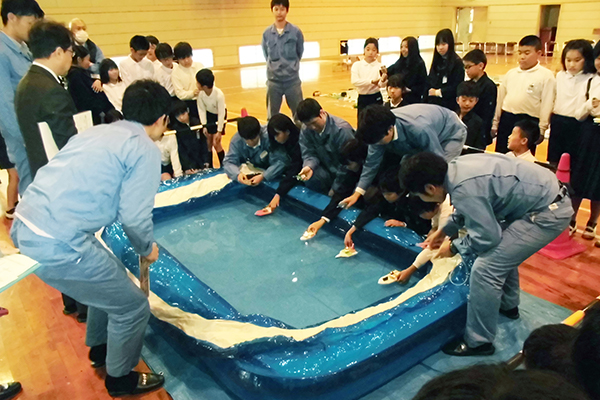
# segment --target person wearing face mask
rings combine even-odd
[[[114,108],[104,92],[97,92],[93,90],[92,85],[94,81],[91,76],[89,70],[91,63],[90,56],[86,48],[82,46],[73,46],[73,57],[72,66],[67,74],[68,90],[78,111],[79,112],[91,110],[94,126],[103,122],[103,117],[106,113]]]
[[[445,107],[455,112],[458,107],[456,100],[456,92],[458,84],[464,81],[464,66],[462,61],[455,51],[454,38],[450,29],[443,29],[437,33],[435,41],[436,45],[432,63],[429,73],[428,80],[429,87],[427,101],[428,103],[435,104]]]
[[[92,75],[99,75],[99,67],[101,62],[105,57],[101,49],[94,42],[89,39],[89,35],[87,31],[87,26],[84,21],[78,18],[74,18],[69,22],[68,26],[73,35],[76,44],[87,49],[89,53],[91,65],[89,69]],[[100,82],[96,83],[101,87]]]

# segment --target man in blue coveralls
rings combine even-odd
[[[152,81],[139,81],[127,88],[123,100],[122,112],[126,120],[107,125],[99,125],[73,137],[50,162],[39,170],[15,212],[16,219],[12,229],[12,237],[21,252],[42,264],[35,273],[46,283],[89,307],[86,338],[93,366],[98,367],[106,364],[107,374],[105,385],[111,397],[143,393],[161,387],[165,379],[160,375],[132,371],[139,361],[145,331],[150,314],[149,303],[143,292],[128,278],[124,266],[94,237],[94,232],[117,221],[121,223],[134,249],[149,262],[157,261],[159,250],[153,238],[152,210],[161,175],[161,157],[159,149],[153,142],[160,139],[166,129],[171,99],[165,88]]]
[[[415,154],[422,151],[430,151],[442,156],[447,162],[460,155],[467,136],[467,129],[456,113],[444,107],[430,104],[414,104],[388,111],[383,105],[370,105],[360,115],[357,136],[362,137],[365,143],[369,145],[368,153],[359,182],[354,193],[342,201],[346,207],[351,207],[364,194],[380,171],[385,171],[395,165],[381,166],[387,152],[393,155],[387,161],[400,159],[405,156]]]
[[[10,161],[15,164],[20,179],[19,184],[19,192],[22,196],[32,179],[24,142],[17,119],[14,103],[16,88],[21,79],[27,72],[33,60],[30,52],[25,42],[28,40],[30,29],[37,20],[43,18],[44,13],[35,0],[3,0],[1,11],[3,29],[0,35],[0,131],[5,141]]]
[[[302,99],[302,93],[301,82],[299,74],[300,64],[304,50],[304,38],[301,30],[296,26],[288,22],[286,18],[289,10],[289,0],[271,0],[271,9],[276,21],[264,31],[262,38],[262,46],[263,54],[267,63],[267,110],[269,119],[280,111],[283,95],[295,119],[297,106]]]
[[[403,161],[399,179],[410,192],[419,196],[423,201],[442,203],[448,193],[455,210],[445,225],[424,242],[431,248],[440,247],[435,257],[449,257],[457,253],[464,257],[476,256],[471,273],[466,328],[464,337],[446,344],[443,349],[446,354],[458,356],[491,355],[495,350],[493,343],[497,331],[498,312],[513,320],[519,318],[518,306],[520,293],[518,267],[524,261],[553,240],[568,227],[573,211],[567,190],[551,171],[530,162],[502,155],[478,154],[462,156],[448,163],[436,153],[422,152]],[[446,236],[454,237],[463,225],[468,233],[465,237],[445,241]]]

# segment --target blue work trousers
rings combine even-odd
[[[143,339],[150,315],[149,303],[143,292],[129,278],[122,263],[111,253],[91,234],[85,236],[76,250],[67,243],[38,235],[31,230],[21,220],[15,219],[11,234],[14,242],[21,252],[41,264],[36,273],[44,282],[89,307],[87,321],[86,344],[92,346],[107,344],[107,372],[110,376],[119,377],[126,375],[138,364],[143,343]]]
[[[468,302],[467,321],[465,336],[466,343],[471,347],[493,342],[496,334],[500,309],[509,310],[519,305],[520,292],[518,267],[527,259],[552,241],[567,228],[573,212],[571,202],[568,196],[538,212],[532,212],[511,223],[503,230],[501,242],[495,247],[479,256],[473,264],[470,280],[470,293]]]

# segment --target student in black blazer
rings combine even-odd
[[[34,61],[32,65],[17,87],[15,102],[15,109],[17,117],[25,143],[33,179],[38,169],[45,165],[48,161],[38,126],[39,122],[46,122],[50,128],[58,149],[64,147],[69,139],[77,133],[73,118],[77,111],[69,94],[61,83],[61,76],[65,76],[71,65],[72,54],[71,33],[67,28],[60,24],[52,22],[39,22],[31,28],[29,45]]]
[[[70,67],[73,53],[71,35],[70,31],[62,25],[54,22],[41,21],[35,24],[31,29],[28,43],[34,60],[30,68],[18,85],[15,98],[15,109],[18,121],[25,143],[33,181],[39,168],[43,167],[48,161],[38,126],[39,122],[46,122],[49,126],[58,149],[64,147],[70,138],[77,133],[73,118],[77,111],[68,92],[61,83],[61,77],[67,74]],[[87,319],[87,306],[86,306],[63,294],[64,314],[66,315],[78,312],[77,320],[84,323]]]
[[[104,117],[109,111],[115,109],[103,91],[97,93],[93,86],[95,81],[91,76],[89,69],[91,65],[90,56],[88,51],[85,47],[79,46],[74,46],[73,63],[67,75],[68,89],[78,112],[87,111],[92,111],[93,125],[98,125],[104,121]]]
[[[402,76],[403,82],[407,89],[403,96],[403,105],[418,103],[422,103],[428,87],[426,66],[420,54],[418,42],[416,38],[410,36],[403,39],[401,45],[401,55],[399,60],[384,70],[389,77],[399,74]]]
[[[431,67],[428,78],[429,88],[427,102],[443,106],[453,111],[457,110],[458,106],[456,102],[456,92],[458,84],[464,81],[464,66],[460,57],[456,54],[453,33],[448,29],[443,29],[437,33],[435,41],[436,46]]]

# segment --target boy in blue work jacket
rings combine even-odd
[[[442,156],[447,162],[460,155],[467,136],[467,129],[456,113],[444,107],[431,104],[412,104],[389,111],[380,105],[373,105],[366,108],[361,114],[359,121],[358,136],[369,145],[369,150],[361,176],[355,191],[352,195],[342,201],[346,207],[351,207],[366,191],[374,180],[380,170],[385,171],[394,165],[386,165],[380,168],[386,152],[392,153],[396,157],[388,157],[388,160],[394,160],[423,151],[430,151]]]
[[[283,172],[286,166],[285,158],[284,154],[279,155],[270,151],[270,143],[267,131],[267,126],[261,126],[259,122],[255,117],[249,116],[238,119],[237,123],[238,127],[238,131],[233,137],[230,143],[229,150],[224,159],[224,170],[230,179],[249,186],[255,186],[261,183],[263,179],[269,181],[278,178]],[[242,164],[247,164],[245,170],[241,171]]]
[[[106,366],[107,374],[105,384],[110,395],[114,397],[147,392],[162,387],[165,377],[155,374],[134,372],[133,368],[138,364],[150,312],[148,299],[126,274],[125,266],[94,237],[95,232],[117,221],[121,223],[135,251],[150,263],[157,261],[159,251],[153,236],[152,212],[161,174],[161,157],[159,149],[153,142],[160,139],[166,129],[171,99],[167,91],[158,82],[141,80],[130,85],[124,93],[122,109],[125,120],[107,125],[99,125],[73,137],[48,164],[40,168],[17,207],[11,234],[14,242],[22,253],[37,261],[41,265],[35,272],[46,283],[89,307],[87,323],[86,344],[91,347],[90,358],[94,367]]]
[[[573,211],[567,190],[551,171],[527,161],[494,154],[473,154],[460,157],[449,163],[437,154],[424,152],[413,156],[403,162],[400,173],[400,181],[412,193],[419,196],[423,201],[441,203],[448,193],[455,210],[445,225],[441,227],[424,242],[430,249],[440,248],[434,257],[449,257],[459,253],[464,257],[476,257],[471,273],[466,328],[464,337],[446,344],[442,350],[447,354],[456,356],[491,355],[495,350],[493,343],[497,330],[498,312],[513,320],[519,318],[518,306],[520,293],[518,268],[521,263],[553,240],[568,227]],[[451,241],[445,237],[453,237],[463,225],[469,234]]]
[[[303,123],[300,138],[300,144],[303,161],[303,167],[299,175],[309,189],[322,193],[332,195],[334,191],[341,192],[345,191],[340,186],[345,179],[346,170],[343,165],[342,158],[342,152],[343,146],[355,137],[353,128],[347,122],[324,111],[316,100],[310,98],[302,101],[298,108],[298,119]]]
[[[265,30],[262,37],[262,49],[267,65],[267,110],[269,119],[280,111],[283,95],[295,119],[297,106],[303,98],[299,74],[300,62],[304,49],[304,38],[301,30],[286,20],[289,9],[289,0],[271,0],[271,9],[275,19],[275,23]]]

